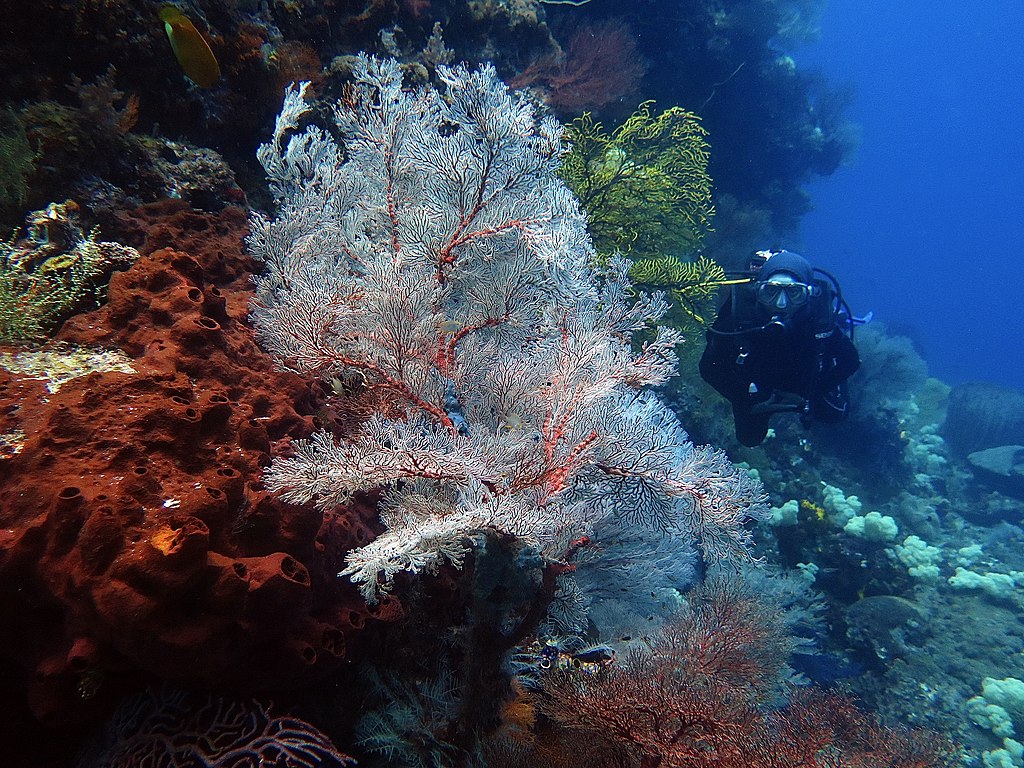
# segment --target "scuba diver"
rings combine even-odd
[[[805,428],[814,420],[832,424],[845,418],[849,409],[846,381],[859,367],[861,361],[852,340],[853,325],[862,322],[852,317],[834,278],[822,270],[813,268],[806,259],[794,252],[782,251],[757,251],[742,279],[730,281],[729,294],[707,336],[707,345],[699,365],[701,377],[732,403],[737,440],[747,447],[757,446],[765,439],[772,414],[787,412],[798,413]],[[826,278],[814,277],[817,271]]]

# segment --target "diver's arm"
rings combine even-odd
[[[743,354],[743,350],[732,338],[720,336],[709,330],[707,337],[708,342],[699,364],[699,371],[702,378],[728,400],[738,405],[745,403],[750,399],[749,389],[751,380],[748,373],[737,361]]]
[[[837,328],[828,339],[824,340],[822,353],[827,357],[818,382],[818,390],[822,392],[828,391],[847,380],[860,366],[860,359],[856,348],[850,339]]]

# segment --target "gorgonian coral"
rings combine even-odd
[[[743,522],[764,509],[759,486],[717,451],[693,446],[674,414],[645,387],[665,382],[674,371],[677,333],[663,327],[634,351],[631,336],[659,319],[667,307],[662,295],[631,299],[627,262],[615,257],[599,270],[577,201],[556,174],[562,153],[561,128],[552,118],[539,119],[527,98],[510,94],[492,69],[438,68],[447,89],[404,91],[397,62],[359,58],[353,88],[334,110],[343,145],[317,126],[295,133],[306,111],[302,88],[289,90],[273,140],[259,151],[280,209],[275,220],[255,216],[248,245],[268,268],[258,280],[253,315],[261,340],[285,368],[327,379],[339,378],[378,394],[382,410],[352,436],[319,432],[271,465],[265,480],[287,500],[332,507],[364,489],[383,488],[382,518],[388,530],[349,555],[346,571],[371,600],[398,572],[432,570],[445,561],[460,565],[474,532],[490,529],[560,553],[568,540],[609,516],[656,528],[698,545],[709,560],[745,556],[747,537]]]

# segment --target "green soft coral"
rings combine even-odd
[[[705,328],[713,320],[718,289],[726,279],[725,271],[711,259],[701,256],[693,261],[683,261],[670,255],[658,258],[642,259],[635,262],[631,269],[631,276],[636,286],[644,290],[662,290],[669,294],[673,305],[668,317],[680,326],[697,324]]]
[[[33,169],[36,156],[28,139],[24,125],[17,113],[10,109],[0,109],[0,213],[6,213],[24,203],[28,195],[27,179]]]
[[[705,236],[710,232],[713,215],[712,182],[707,170],[709,151],[706,132],[697,116],[676,106],[655,115],[652,111],[653,102],[645,102],[620,126],[609,134],[588,112],[565,127],[570,149],[563,161],[561,175],[580,200],[587,213],[589,230],[600,259],[605,260],[614,253],[624,254],[634,262],[629,275],[640,290],[666,292],[673,306],[665,320],[689,337],[698,335],[713,321],[717,289],[725,279],[725,272],[713,261],[697,254]]]
[[[561,176],[579,198],[588,215],[588,228],[598,252],[603,258],[617,251],[634,259],[651,258],[669,253],[684,257],[696,252],[710,228],[714,212],[711,179],[707,171],[709,152],[707,134],[698,117],[676,106],[655,115],[651,110],[653,102],[645,102],[620,126],[610,133],[588,113],[568,124],[565,136],[571,148],[562,165]]]
[[[0,243],[0,343],[14,344],[43,339],[62,321],[85,305],[99,299],[112,269],[128,267],[138,256],[137,250],[112,242],[99,242],[95,230],[86,236],[78,226],[77,207],[71,200],[30,214],[27,220],[25,237]]]

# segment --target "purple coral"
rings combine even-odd
[[[170,768],[189,766],[196,768],[329,768],[354,764],[354,760],[338,751],[327,737],[307,722],[293,717],[272,715],[269,706],[253,700],[234,700],[189,693],[166,686],[158,690],[151,689],[125,700],[116,711],[99,738],[77,761],[76,768],[127,768],[131,767]]]

